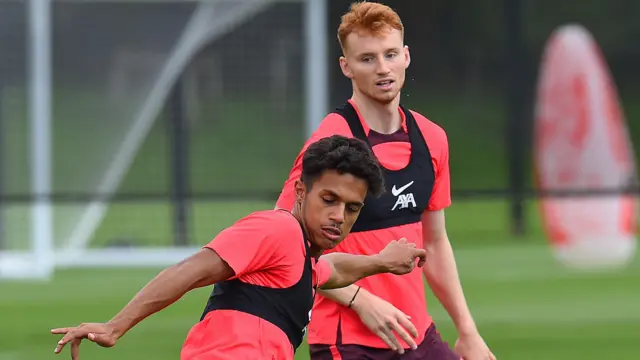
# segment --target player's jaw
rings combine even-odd
[[[372,80],[366,95],[376,101],[382,103],[389,103],[394,101],[398,97],[400,92],[403,85],[403,81],[393,77],[388,76],[377,79]]]

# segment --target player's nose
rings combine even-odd
[[[390,73],[390,68],[384,58],[380,58],[382,59],[378,59],[377,64],[376,71],[378,75],[386,75]]]
[[[344,204],[342,204],[338,206],[330,213],[330,220],[338,225],[342,225],[344,223],[345,219],[345,212],[346,208]]]

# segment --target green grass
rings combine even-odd
[[[621,272],[591,274],[571,272],[557,265],[547,250],[534,203],[529,203],[529,232],[523,240],[509,236],[508,207],[502,200],[456,201],[447,213],[448,229],[456,252],[467,297],[482,332],[500,359],[639,359],[636,337],[640,330],[640,287],[640,262]],[[193,190],[236,193],[248,191],[278,192],[302,143],[301,108],[294,106],[283,114],[261,102],[225,102],[209,105],[191,128],[190,178]],[[48,334],[49,328],[91,321],[104,321],[117,311],[158,270],[108,269],[59,270],[51,283],[0,282],[0,360],[51,359],[57,338]],[[492,188],[506,186],[506,150],[503,145],[504,104],[494,96],[476,93],[469,97],[412,93],[405,103],[446,128],[450,143],[453,188]],[[54,188],[59,191],[88,191],[100,175],[92,167],[112,153],[108,126],[97,132],[95,126],[110,121],[109,112],[88,95],[80,98],[59,92],[55,99]],[[138,326],[115,349],[103,350],[87,344],[83,346],[84,359],[175,359],[188,329],[198,320],[208,293],[206,289],[191,293],[175,305]],[[113,202],[89,245],[99,247],[125,240],[139,246],[169,245],[173,239],[172,206],[165,200],[142,202]],[[169,152],[167,131],[162,118],[154,124],[118,191],[123,192],[167,192],[169,188]],[[252,211],[274,207],[271,201],[195,201],[190,208],[189,229],[191,244],[204,244],[222,229]],[[18,93],[2,106],[9,120],[7,145],[11,152],[7,184],[10,194],[28,190],[25,106]],[[29,237],[27,206],[6,204],[3,209],[11,248],[25,248]],[[61,203],[54,205],[57,241],[63,240],[83,206]],[[429,291],[430,310],[448,342],[456,341],[451,322]],[[629,119],[637,118],[640,111],[639,103],[626,96],[625,110]],[[629,121],[633,139],[640,139],[638,122]],[[306,348],[301,348],[297,359],[306,359]]]
[[[469,302],[482,333],[500,359],[537,359],[585,360],[594,359],[638,359],[637,335],[640,331],[640,312],[636,309],[640,303],[640,262],[636,261],[622,272],[583,273],[564,269],[553,260],[540,232],[539,220],[535,212],[530,213],[530,232],[526,239],[514,239],[507,232],[507,205],[501,201],[471,201],[456,203],[447,213],[448,228],[456,253],[462,279]],[[55,358],[53,352],[57,338],[48,333],[49,328],[107,319],[120,309],[158,270],[122,269],[76,269],[58,271],[51,283],[0,282],[0,359],[14,360]],[[189,294],[172,306],[142,323],[130,333],[113,349],[103,349],[87,343],[81,347],[85,359],[176,359],[188,330],[198,320],[210,289],[200,289]],[[167,211],[152,205],[131,205],[131,210],[111,209],[109,218],[98,234],[98,240],[114,237],[105,229],[118,229],[117,222],[128,224],[130,232],[144,239],[168,238],[169,226],[153,219],[154,215]],[[248,212],[273,205],[266,203],[196,204],[193,216],[194,234],[200,243],[206,242],[221,228]],[[454,328],[443,309],[428,290],[429,308],[444,336],[452,344],[455,340]],[[303,345],[296,359],[307,359],[307,353]],[[125,219],[136,212],[138,217]]]

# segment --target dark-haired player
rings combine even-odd
[[[64,334],[56,349],[58,354],[66,344],[71,343],[71,359],[77,359],[80,341],[85,338],[108,348],[140,321],[170,305],[191,289],[216,284],[199,322],[189,332],[181,353],[182,360],[293,359],[295,350],[301,343],[309,320],[316,288],[330,289],[346,286],[366,276],[381,273],[405,274],[412,271],[417,258],[419,267],[424,263],[426,252],[403,240],[393,242],[373,256],[338,254],[320,257],[324,249],[334,248],[348,234],[362,207],[367,194],[376,196],[383,192],[384,184],[379,164],[368,147],[362,141],[339,136],[332,136],[311,144],[304,154],[301,178],[295,183],[296,203],[291,212],[279,210],[261,211],[249,215],[223,231],[201,250],[189,258],[163,271],[147,285],[111,321],[51,330],[55,334]]]

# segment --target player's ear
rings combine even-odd
[[[348,63],[345,57],[343,56],[342,55],[339,59],[339,61],[340,67],[344,75],[345,76],[350,79],[354,78],[353,77],[353,75]]]
[[[295,183],[295,188],[296,200],[298,203],[302,203],[307,193],[306,186],[302,180],[298,179]]]
[[[405,45],[403,50],[405,55],[405,68],[408,68],[410,64],[411,60],[411,58],[409,48],[407,45]]]

